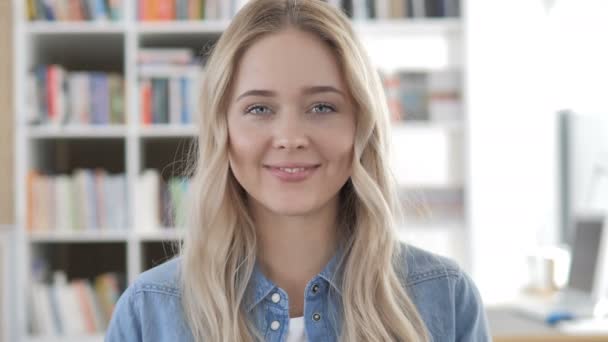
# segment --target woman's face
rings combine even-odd
[[[243,55],[236,71],[228,111],[229,148],[230,166],[237,180],[248,193],[250,199],[276,215],[290,216],[310,214],[336,202],[338,193],[350,176],[355,132],[355,121],[354,106],[343,78],[336,58],[328,46],[312,34],[291,28],[266,36],[253,44]]]

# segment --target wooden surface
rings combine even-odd
[[[608,342],[608,336],[579,336],[567,335],[540,322],[526,318],[518,314],[509,308],[501,307],[497,308],[491,308],[487,309],[488,318],[494,342],[585,342]]]
[[[14,189],[13,184],[14,160],[13,156],[14,144],[13,119],[14,115],[13,110],[12,75],[13,70],[12,65],[13,54],[12,41],[12,9],[10,0],[0,0],[0,224],[14,224]]]
[[[528,336],[522,335],[524,336],[512,336],[494,337],[493,340],[495,342],[608,342],[608,336]]]

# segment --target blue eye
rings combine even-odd
[[[253,105],[246,108],[245,113],[248,114],[261,115],[270,114],[271,112],[270,108],[266,107],[268,106],[258,105]]]
[[[319,103],[321,104],[316,104],[312,109],[313,112],[316,113],[329,113],[334,112],[336,111],[335,107],[325,103]]]

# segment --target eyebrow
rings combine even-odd
[[[340,90],[332,86],[313,86],[305,88],[302,92],[306,95],[310,95],[320,93],[331,92],[336,93],[342,96],[342,97],[346,97],[344,93]],[[277,92],[271,90],[256,89],[250,90],[245,92],[238,96],[237,101],[247,96],[256,96],[273,97],[277,95]]]

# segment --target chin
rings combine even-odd
[[[279,203],[268,203],[268,205],[263,205],[275,214],[281,216],[303,216],[308,214],[312,212],[317,208],[313,205],[308,203],[283,201]]]

